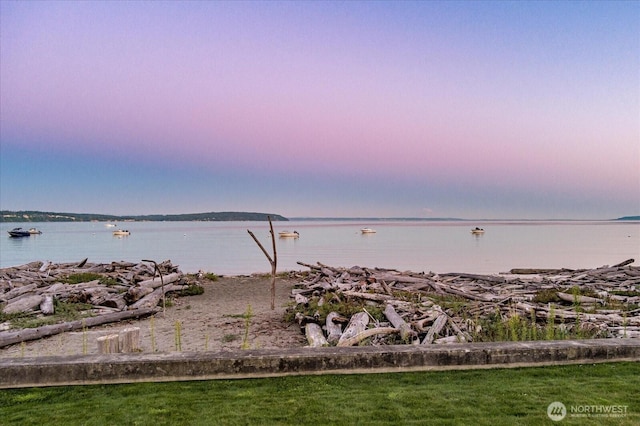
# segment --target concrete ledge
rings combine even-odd
[[[420,346],[406,345],[370,347],[356,347],[296,348],[284,350],[249,350],[216,352],[152,353],[122,354],[0,359],[0,388],[8,388],[121,383],[268,377],[287,375],[398,372],[455,369],[494,368],[627,361],[640,361],[640,339],[601,339],[597,340],[480,343]]]

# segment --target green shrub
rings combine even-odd
[[[61,282],[69,284],[76,284],[88,282],[98,280],[102,285],[111,286],[119,284],[114,278],[96,273],[85,272],[83,273],[79,273],[71,274],[63,278]]]

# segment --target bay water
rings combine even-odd
[[[353,266],[389,268],[403,271],[448,273],[457,272],[486,274],[506,272],[513,268],[591,268],[615,264],[630,258],[636,259],[636,266],[640,265],[640,222],[634,221],[432,221],[410,220],[297,220],[286,222],[273,222],[276,238],[278,272],[308,269],[296,262],[314,264],[318,262],[337,267]],[[201,270],[221,275],[244,275],[270,272],[270,263],[247,231],[252,231],[268,252],[273,253],[268,222],[132,222],[118,223],[117,228],[109,227],[103,222],[48,222],[44,223],[0,223],[0,267],[16,266],[34,261],[78,262],[86,258],[92,263],[108,263],[114,261],[169,260],[184,272],[191,273]],[[24,228],[37,227],[43,234],[11,239],[6,231],[19,226]],[[301,237],[294,239],[276,237],[281,230],[298,231]],[[114,229],[129,229],[130,236],[116,237],[111,234]],[[469,231],[477,225],[486,231],[481,235],[474,235]],[[372,234],[361,234],[362,227],[371,227],[377,231]]]

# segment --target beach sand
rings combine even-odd
[[[204,288],[204,294],[176,298],[161,312],[152,317],[136,320],[129,320],[61,334],[38,340],[21,343],[0,349],[0,358],[77,355],[98,353],[97,337],[118,333],[125,328],[140,327],[141,347],[142,352],[186,352],[297,347],[306,346],[306,340],[297,324],[287,324],[283,319],[295,279],[278,277],[276,281],[275,309],[271,311],[270,300],[271,277],[266,275],[220,277],[217,281],[201,279],[201,284]],[[250,308],[252,316],[247,323],[246,316]]]

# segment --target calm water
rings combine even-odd
[[[516,267],[557,268],[588,268],[614,264],[630,258],[636,259],[636,266],[640,265],[640,222],[462,222],[386,221],[367,222],[347,221],[274,222],[274,231],[298,230],[300,239],[277,239],[278,270],[307,270],[295,262],[314,264],[318,262],[333,266],[357,266],[392,268],[415,271],[490,273],[504,272]],[[137,262],[143,259],[170,260],[185,272],[207,271],[222,275],[237,275],[271,271],[266,258],[247,232],[251,230],[271,252],[267,222],[132,222],[118,225],[131,231],[129,237],[113,237],[111,228],[102,223],[47,223],[16,224],[0,223],[0,268],[36,261],[73,262],[88,258],[90,262],[106,263],[121,260]],[[39,228],[44,234],[23,238],[10,238],[6,231],[16,226]],[[469,231],[474,225],[486,229],[485,235],[474,236]],[[370,226],[378,231],[374,234],[360,234],[360,228]]]

